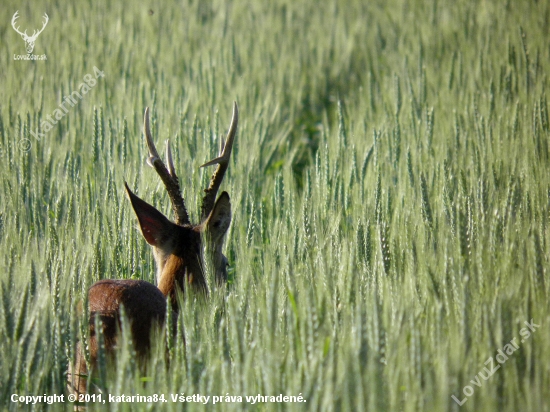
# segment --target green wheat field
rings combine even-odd
[[[198,167],[217,154],[219,137],[229,126],[233,101],[239,104],[240,120],[234,152],[222,189],[230,193],[234,215],[223,250],[230,262],[228,288],[213,290],[206,302],[189,293],[183,298],[177,336],[160,329],[146,370],[137,367],[130,340],[122,339],[115,364],[100,359],[94,394],[107,402],[89,402],[87,410],[243,411],[550,411],[550,124],[548,99],[550,67],[550,3],[543,1],[278,0],[274,1],[189,0],[159,4],[125,1],[37,2],[8,0],[0,15],[0,410],[73,410],[64,384],[77,341],[87,339],[86,290],[100,278],[156,280],[152,251],[137,228],[137,220],[124,191],[124,182],[172,219],[169,199],[158,176],[146,163],[147,151],[142,135],[143,109],[151,107],[153,135],[160,151],[169,138],[192,222],[198,221],[200,200],[213,170]],[[28,61],[25,43],[10,24],[16,10],[21,31],[41,28],[45,12],[50,21],[36,40],[33,54],[47,59]],[[164,396],[166,402],[109,402],[109,396]],[[64,403],[25,405],[25,396],[64,395]],[[172,401],[181,395],[210,397],[208,403]],[[283,395],[303,402],[277,402]]]

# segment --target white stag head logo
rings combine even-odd
[[[42,28],[39,30],[34,30],[32,35],[30,36],[27,35],[27,31],[21,32],[17,26],[16,28],[16,21],[18,17],[18,11],[16,11],[12,19],[12,26],[17,33],[21,35],[26,44],[26,49],[28,54],[32,53],[34,48],[36,39],[44,29],[48,23],[49,19],[48,15],[45,13],[43,17],[44,21]]]

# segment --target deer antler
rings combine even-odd
[[[30,36],[27,35],[27,29],[23,32],[19,31],[19,27],[16,27],[16,20],[19,18],[18,11],[16,11],[12,18],[12,26],[16,32],[22,36],[25,40],[31,40],[29,41],[35,40],[38,36],[45,28],[49,20],[49,16],[45,13],[43,17],[44,19],[43,27],[38,31],[34,30],[32,35]]]
[[[19,34],[24,37],[28,37],[26,33],[26,29],[24,33],[19,30],[19,27],[16,27],[16,20],[19,18],[18,13],[18,9],[13,16],[12,18],[12,22],[11,23],[14,30]]]
[[[238,110],[237,103],[234,101],[232,120],[225,141],[222,136],[219,156],[209,161],[201,166],[202,167],[218,164],[218,166],[211,178],[210,185],[205,191],[206,193],[202,200],[201,213],[201,221],[205,220],[211,212],[214,206],[218,190],[221,184],[228,166],[233,144],[237,129],[238,123]]]
[[[49,18],[47,14],[45,13],[43,17],[44,19],[43,27],[38,31],[35,30],[33,31],[33,35],[29,37],[33,40],[37,40],[36,39],[40,33],[44,30],[49,20]]]
[[[147,160],[148,164],[155,169],[165,186],[171,201],[173,210],[176,216],[176,222],[178,225],[189,224],[190,222],[183,198],[182,197],[178,178],[175,172],[169,141],[168,139],[166,145],[166,159],[168,163],[168,170],[160,158],[152,138],[149,125],[149,108],[146,107],[144,117],[144,133],[149,151],[149,156]]]

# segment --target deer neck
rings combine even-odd
[[[190,285],[191,287],[199,292],[207,293],[206,283],[202,271],[200,267],[192,267],[186,263],[184,258],[174,255],[170,255],[164,262],[163,266],[159,267],[158,286],[159,290],[168,298],[170,298],[173,309],[177,311],[177,290],[184,291],[186,285]]]

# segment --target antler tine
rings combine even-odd
[[[232,120],[224,143],[223,137],[222,137],[220,153],[218,157],[209,161],[201,166],[202,167],[218,164],[218,166],[212,176],[209,187],[205,190],[206,194],[203,198],[201,210],[201,220],[206,219],[212,210],[215,202],[217,193],[228,167],[233,144],[237,129],[238,123],[238,107],[236,102],[234,102]]]
[[[151,135],[149,123],[149,108],[146,107],[144,117],[144,134],[149,152],[149,156],[147,160],[148,164],[155,169],[165,186],[171,201],[173,210],[176,217],[176,223],[180,225],[190,223],[189,218],[181,192],[178,179],[175,173],[169,142],[167,141],[167,159],[169,170],[162,161],[159,156]]]
[[[36,36],[38,36],[45,28],[49,20],[49,18],[47,14],[45,13],[43,17],[44,21],[43,26],[40,30],[34,30],[38,32],[37,33],[33,33],[33,37]]]
[[[168,171],[171,176],[177,178],[175,171],[175,168],[173,162],[170,144],[170,140],[166,140],[166,157],[168,165]]]

